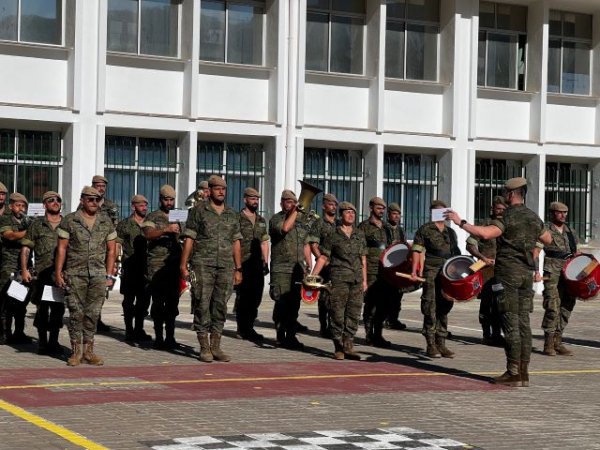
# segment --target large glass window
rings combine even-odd
[[[489,217],[494,196],[501,195],[505,182],[511,178],[525,176],[525,169],[521,160],[480,158],[476,160],[475,181],[475,223],[479,224]]]
[[[263,35],[265,11],[264,1],[247,1],[203,0],[201,4],[200,33],[200,60],[222,62],[237,64],[263,65]]]
[[[405,79],[437,81],[438,53],[438,44],[440,28],[439,20],[439,0],[387,0],[386,47],[385,73],[387,77]]]
[[[107,47],[109,51],[172,57],[177,57],[179,53],[179,38],[180,10],[181,0],[108,0]]]
[[[478,68],[478,86],[525,90],[526,51],[527,34],[527,7],[521,6],[481,1],[479,15],[480,26],[479,31]]]
[[[592,26],[592,16],[588,15],[550,10],[550,30],[548,64],[548,92],[585,95],[590,95],[591,79]]]
[[[62,45],[62,0],[0,0],[0,40],[6,40],[47,44]]]
[[[176,187],[178,169],[177,156],[177,144],[176,140],[121,136],[105,136],[105,175],[109,181],[107,197],[117,203],[121,217],[126,217],[130,215],[130,201],[134,194],[143,194],[149,201],[149,209],[156,209],[158,205],[159,189],[164,184],[169,184]]]
[[[364,0],[307,0],[306,47],[306,69],[316,71],[359,74],[363,74],[364,44],[364,33],[366,18]]]
[[[402,209],[402,223],[408,239],[412,239],[417,229],[423,224],[430,220],[430,202],[437,197],[438,175],[438,163],[435,156],[429,155],[409,154],[386,152],[384,156],[384,177],[383,181],[384,199],[388,204],[394,202],[399,203]]]
[[[265,154],[262,144],[234,143],[213,142],[199,141],[197,149],[197,183],[207,179],[214,174],[222,176],[227,181],[227,191],[226,204],[239,211],[244,205],[243,200],[243,192],[246,187],[253,187],[262,193],[264,192],[265,164]]]
[[[59,188],[61,172],[63,164],[62,149],[62,143],[60,133],[56,132],[13,130],[0,129],[0,181],[4,183],[10,192],[19,192],[26,196],[30,202],[41,202],[44,192],[51,190],[60,192]]]
[[[304,148],[304,181],[309,183],[323,190],[324,192],[314,197],[311,207],[319,213],[322,202],[322,194],[327,193],[333,193],[340,201],[350,201],[355,205],[358,211],[357,217],[361,218],[364,190],[364,160],[361,150],[346,150],[319,148]]]

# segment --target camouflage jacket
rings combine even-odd
[[[26,229],[26,221],[17,219],[12,213],[0,216],[0,235],[2,235],[2,249],[1,258],[2,266],[1,271],[11,273],[20,270],[20,254],[22,245],[20,240],[13,241],[4,238],[4,233],[8,231],[22,231]]]
[[[147,270],[151,276],[166,265],[172,265],[178,269],[180,260],[182,248],[179,242],[178,235],[173,233],[169,233],[153,240],[148,240],[147,245]],[[168,214],[159,209],[147,215],[144,222],[140,226],[142,229],[147,228],[154,228],[160,230],[164,229],[169,225]]]
[[[237,240],[241,240],[240,223],[239,214],[227,205],[221,214],[216,213],[210,202],[203,202],[197,207],[190,209],[186,225],[185,236],[194,239],[196,243],[192,260],[194,266],[201,265],[222,268],[233,268],[233,243]]]
[[[64,216],[57,230],[58,237],[69,241],[66,258],[65,270],[69,275],[88,276],[106,276],[106,264],[107,242],[116,239],[117,235],[113,224],[106,214],[97,214],[94,225],[90,231],[82,216],[81,210]]]
[[[403,228],[399,225],[393,226],[389,223],[385,223],[384,227],[386,231],[387,237],[387,244],[388,246],[392,244],[397,242],[404,243],[406,242],[405,234]]]
[[[385,226],[383,225],[380,227],[375,224],[369,219],[367,219],[360,223],[358,227],[364,234],[366,240],[367,252],[367,273],[371,275],[378,273],[380,257],[388,244],[388,238]]]
[[[480,238],[470,235],[466,241],[467,244],[476,247],[481,254],[487,258],[495,259],[496,255],[496,239],[484,239]],[[492,224],[494,218],[489,218],[484,220],[480,225],[485,226]]]
[[[441,267],[448,258],[462,254],[457,244],[457,236],[455,231],[447,225],[441,232],[434,221],[430,221],[421,226],[416,233],[413,242],[412,250],[416,252],[425,252],[425,260],[424,269]]]
[[[552,239],[552,244],[544,246],[545,255],[544,260],[544,272],[549,272],[555,274],[559,274],[565,264],[568,257],[577,251],[577,246],[578,238],[570,227],[565,223],[562,233],[557,229],[555,225],[550,223],[545,228],[550,232]],[[572,233],[572,238],[575,244],[575,249],[571,248],[569,240],[568,233]]]
[[[116,226],[117,237],[118,235],[117,242],[121,244],[123,253],[123,261],[124,261],[135,255],[136,256],[142,255],[142,259],[146,259],[147,246],[147,242],[145,238],[140,224],[136,221],[133,216],[133,215],[123,220]]]
[[[311,228],[307,239],[308,243],[322,243],[326,235],[331,233],[335,231],[336,227],[336,219],[334,222],[330,222],[324,219],[324,217],[320,217],[319,219],[315,221]]]
[[[104,198],[99,208],[99,212],[106,214],[109,218],[115,227],[118,223],[120,218],[119,215],[119,209],[117,204],[110,200],[106,198]],[[77,209],[78,210],[82,209],[82,205],[80,203]]]
[[[326,235],[320,247],[323,254],[329,258],[329,265],[331,268],[331,279],[334,283],[336,281],[351,282],[362,282],[362,257],[367,255],[367,245],[363,231],[354,227],[350,238],[342,231],[341,227],[337,227],[334,231]]]
[[[309,218],[306,214],[299,213],[296,219],[294,227],[287,233],[282,232],[282,228],[285,221],[286,215],[282,210],[273,216],[269,223],[269,232],[271,239],[271,273],[292,273],[300,267],[304,268],[306,263],[304,256],[304,246],[307,242],[311,224]]]
[[[53,270],[55,257],[55,252],[58,240],[58,227],[53,228],[45,215],[35,219],[27,230],[25,238],[21,241],[22,245],[31,248],[35,255],[35,267],[38,273],[40,273],[49,269]]]
[[[270,239],[268,232],[266,220],[257,213],[254,224],[251,221],[242,210],[239,214],[240,220],[240,229],[242,237],[241,249],[242,251],[242,262],[246,265],[250,265],[262,271],[263,263],[261,244]]]

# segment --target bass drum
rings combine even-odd
[[[591,299],[599,293],[600,289],[600,265],[595,257],[590,254],[581,254],[568,260],[562,269],[562,273],[567,291],[570,295],[585,300]]]
[[[401,289],[411,287],[418,283],[410,279],[401,277],[396,275],[396,272],[402,272],[408,274],[412,273],[411,248],[410,244],[400,243],[389,245],[380,256],[380,268],[384,279],[391,285],[396,288]]]
[[[443,266],[441,274],[440,273],[442,294],[448,301],[468,301],[478,296],[482,289],[483,285],[483,276],[481,271],[474,272],[469,268],[476,260],[470,256],[460,255],[448,259]]]

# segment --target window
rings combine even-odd
[[[26,196],[29,202],[41,202],[44,192],[51,190],[59,192],[61,171],[63,165],[61,133],[56,132],[0,130],[0,179],[11,192],[19,192]]]
[[[243,197],[243,192],[246,187],[253,187],[262,193],[264,192],[265,164],[265,153],[262,144],[207,142],[198,142],[197,153],[197,185],[200,181],[207,180],[213,174],[222,176],[228,182],[226,204],[239,211],[244,206]]]
[[[437,81],[438,53],[438,44],[440,28],[439,21],[439,0],[387,0],[386,47],[385,73],[387,77],[405,79]]]
[[[136,194],[143,194],[149,201],[150,209],[158,207],[159,188],[164,184],[169,184],[176,187],[178,169],[177,156],[177,141],[168,139],[141,138],[124,136],[105,136],[105,175],[109,181],[107,197],[117,203],[121,217],[127,217],[131,214],[130,204],[131,198]]]
[[[494,196],[501,195],[505,182],[511,178],[525,176],[525,172],[522,161],[517,160],[497,159],[477,159],[475,171],[475,223],[479,224],[489,217],[492,203]]]
[[[437,197],[438,175],[438,163],[435,156],[385,152],[384,157],[384,177],[383,181],[384,199],[388,204],[393,202],[400,203],[402,210],[402,222],[408,239],[412,239],[415,233],[420,226],[430,220],[430,202]]]
[[[363,74],[364,44],[364,30],[366,22],[365,4],[364,0],[307,0],[306,47],[306,70],[358,74]]]
[[[63,0],[0,0],[0,40],[5,40],[58,45],[62,45],[62,6]]]
[[[108,0],[107,47],[109,51],[172,57],[179,57],[179,50],[180,8],[181,0]]]
[[[304,181],[322,189],[324,192],[314,197],[311,208],[320,213],[323,193],[332,193],[341,201],[349,201],[355,205],[358,212],[357,217],[361,218],[363,201],[364,183],[364,159],[361,151],[355,150],[345,150],[318,148],[305,148],[304,155]]]
[[[547,162],[546,166],[545,195],[546,208],[554,201],[560,201],[566,204],[569,208],[569,212],[567,222],[574,230],[581,240],[587,240],[591,238],[591,186],[593,178],[593,174],[587,165],[582,164]]]
[[[237,1],[233,2],[222,0],[203,0],[201,4],[200,33],[200,59],[206,61],[253,65],[263,65],[263,38],[265,22],[265,10],[264,1]]]
[[[527,12],[527,7],[480,1],[479,22],[480,22],[478,60],[478,86],[525,90]]]
[[[590,95],[592,37],[592,15],[571,13],[551,10],[549,27],[550,31],[548,63],[548,92],[569,94]]]

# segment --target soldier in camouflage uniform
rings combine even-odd
[[[96,189],[87,186],[82,189],[81,198],[82,208],[64,217],[58,228],[58,244],[55,265],[55,277],[57,286],[68,289],[65,298],[70,315],[68,324],[72,353],[66,364],[74,367],[82,362],[94,365],[103,365],[103,359],[94,353],[94,336],[96,332],[97,322],[105,297],[106,287],[112,285],[116,277],[113,275],[116,255],[116,233],[113,223],[106,214],[99,214],[100,193]],[[83,337],[84,350],[81,355],[81,341]]]
[[[318,275],[328,262],[331,269],[331,291],[329,301],[330,305],[331,333],[334,345],[334,359],[341,360],[345,358],[355,360],[361,360],[360,355],[354,350],[353,340],[358,328],[363,299],[363,295],[367,288],[367,248],[364,234],[354,226],[356,218],[356,208],[349,202],[341,202],[339,206],[341,221],[334,231],[326,234],[320,247],[321,253],[318,259],[313,274]],[[321,290],[321,296],[325,290]]]
[[[269,237],[266,219],[257,213],[260,195],[256,189],[250,187],[245,189],[244,194],[245,207],[240,211],[240,230],[243,238],[241,242],[242,272],[242,283],[236,287],[236,306],[237,333],[239,337],[255,342],[261,342],[265,338],[254,330],[254,325],[262,298],[264,287],[264,277],[268,272],[269,250]]]
[[[274,302],[273,319],[277,333],[277,342],[283,347],[295,350],[301,350],[305,347],[297,339],[297,321],[301,298],[301,291],[300,284],[312,262],[310,253],[305,251],[305,246],[313,219],[310,214],[299,210],[297,206],[297,198],[292,190],[283,190],[281,197],[281,211],[274,215],[269,222],[269,232],[271,239],[271,262],[270,297]]]
[[[8,192],[7,188],[4,184],[0,182],[0,216],[5,214],[8,212],[8,208],[6,208],[6,200]]]
[[[466,249],[469,253],[486,263],[486,267],[482,271],[484,283],[480,296],[479,321],[482,327],[483,333],[483,343],[487,345],[498,346],[504,346],[504,340],[501,334],[501,322],[497,307],[493,294],[492,287],[495,283],[494,278],[494,266],[496,255],[496,239],[483,240],[474,236],[468,236]],[[489,218],[483,221],[482,226],[490,225],[493,221],[502,218],[504,212],[508,206],[502,196],[495,196],[492,203],[491,214]]]
[[[367,247],[367,267],[368,287],[364,300],[363,319],[366,335],[366,341],[368,345],[385,348],[391,347],[391,343],[382,337],[383,324],[387,315],[390,290],[389,284],[385,281],[380,273],[380,257],[387,246],[388,238],[383,219],[386,207],[385,201],[377,196],[369,200],[370,217],[361,223],[358,227],[365,235]]]
[[[46,211],[45,215],[34,219],[32,223],[28,228],[25,238],[21,241],[22,247],[20,260],[23,283],[31,284],[31,299],[37,308],[33,325],[38,329],[38,354],[62,354],[62,349],[58,341],[59,332],[63,325],[63,318],[65,307],[64,302],[54,302],[42,301],[44,286],[54,284],[53,278],[56,248],[58,241],[58,226],[62,220],[61,211],[62,200],[59,194],[53,191],[49,191],[43,194],[43,204]],[[38,278],[34,279],[29,269],[30,253],[32,249],[35,255],[35,267]]]
[[[160,208],[148,214],[140,226],[148,242],[148,246],[146,270],[146,288],[148,293],[152,298],[151,314],[154,324],[155,338],[154,347],[158,349],[175,349],[178,345],[175,338],[175,321],[179,313],[178,307],[179,301],[179,284],[180,280],[179,263],[181,256],[181,246],[179,239],[181,228],[179,223],[169,223],[169,211],[174,210],[176,191],[169,185],[162,185],[159,194]]]
[[[472,235],[485,239],[497,239],[497,251],[495,263],[495,271],[496,283],[493,287],[502,319],[502,328],[506,342],[507,371],[492,380],[496,383],[511,386],[529,386],[528,368],[532,343],[530,320],[529,316],[533,309],[533,272],[539,266],[533,255],[537,239],[546,245],[551,243],[550,233],[544,229],[542,220],[532,211],[523,205],[528,182],[522,177],[509,179],[505,185],[503,195],[509,206],[501,219],[495,220],[490,226],[477,226],[469,224],[453,211],[447,213],[446,217]]]
[[[205,200],[209,197],[210,193],[208,183],[208,181],[201,181],[198,185],[196,190],[189,194],[185,201],[185,206],[189,208],[196,206],[198,206],[200,202]]]
[[[545,311],[542,323],[542,327],[545,335],[544,354],[551,356],[557,355],[572,356],[573,352],[562,343],[562,337],[576,302],[576,297],[572,296],[567,292],[561,272],[568,258],[577,253],[577,237],[573,231],[566,222],[568,207],[562,202],[551,202],[550,207],[551,222],[546,226],[552,238],[552,243],[544,247],[545,256],[544,261],[544,279],[543,306]]]
[[[25,236],[28,223],[26,215],[28,204],[27,199],[21,193],[11,193],[9,207],[10,214],[0,215],[0,234],[2,238],[2,264],[0,270],[0,313],[2,325],[2,333],[0,337],[0,343],[25,344],[31,343],[31,339],[24,334],[26,307],[29,300],[22,302],[8,296],[6,292],[11,282],[11,275],[19,272],[20,266],[21,241]],[[13,318],[15,327],[14,333],[11,332]]]
[[[308,239],[308,244],[312,253],[317,260],[320,256],[320,251],[319,246],[324,240],[327,234],[333,233],[336,227],[336,215],[338,204],[337,198],[331,193],[323,195],[323,216],[315,221],[311,229]],[[332,338],[329,327],[330,323],[329,310],[329,292],[326,290],[321,290],[318,300],[318,310],[320,326],[320,336],[326,338]],[[329,281],[331,277],[330,266],[326,266],[319,272],[325,282]]]
[[[152,339],[144,330],[144,320],[147,315],[150,302],[150,296],[146,289],[145,277],[147,258],[147,242],[141,227],[146,217],[148,208],[148,202],[144,195],[134,195],[131,201],[132,213],[128,218],[123,220],[118,224],[116,229],[118,237],[117,242],[122,246],[122,270],[120,292],[123,296],[122,306],[125,325],[125,340],[130,341],[147,341]]]
[[[197,336],[200,346],[200,360],[204,362],[221,361],[230,361],[230,357],[221,350],[221,339],[227,312],[227,301],[231,295],[233,286],[242,283],[240,219],[238,213],[225,204],[226,190],[226,183],[220,176],[212,175],[209,179],[210,197],[198,207],[191,209],[186,224],[184,248],[180,263],[181,274],[186,280],[189,276],[187,264],[195,242],[197,243],[192,262],[192,267],[201,290],[198,296],[199,302],[195,305],[193,329],[197,332]]]
[[[393,202],[388,205],[387,214],[387,221],[385,225],[388,240],[387,241],[388,246],[397,243],[402,243],[406,244],[406,240],[404,230],[400,225],[401,215],[401,209],[399,204]],[[406,325],[399,320],[399,316],[401,309],[401,304],[404,291],[390,286],[387,315],[385,323],[386,328],[400,330],[406,329]],[[408,292],[413,289],[407,289]]]
[[[445,342],[448,334],[448,315],[453,306],[453,302],[446,299],[442,296],[440,274],[442,267],[448,259],[461,253],[458,247],[456,232],[443,221],[429,221],[418,229],[415,235],[412,248],[413,256],[413,278],[417,275],[425,278],[421,300],[421,311],[424,317],[422,333],[425,337],[427,345],[426,354],[432,358],[442,357],[453,358],[455,353],[448,349]],[[434,200],[431,204],[430,210],[446,208],[445,203],[439,200]]]

